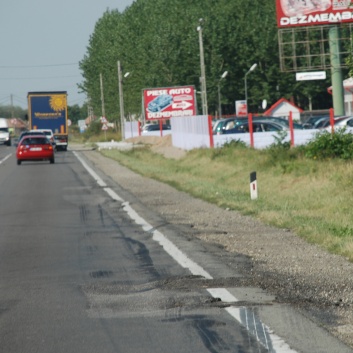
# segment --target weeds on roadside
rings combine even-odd
[[[346,128],[341,129],[337,129],[333,134],[327,131],[320,132],[316,134],[314,139],[308,143],[305,147],[305,156],[308,158],[320,160],[336,159],[336,158],[340,159],[347,160],[353,159],[353,133],[347,133]]]
[[[238,139],[236,140],[232,140],[228,141],[220,148],[216,148],[212,149],[211,156],[210,155],[211,160],[213,160],[217,158],[226,156],[232,154],[235,149],[247,149],[247,147],[246,143]]]

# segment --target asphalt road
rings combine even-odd
[[[120,187],[84,161],[79,152],[57,152],[55,165],[48,162],[27,162],[17,167],[14,147],[0,146],[0,216],[1,222],[0,245],[0,353],[51,353],[169,352],[247,352],[314,352],[312,345],[306,337],[296,348],[286,343],[288,337],[278,337],[258,318],[256,309],[235,303],[231,307],[228,302],[236,301],[231,292],[223,288],[209,288],[203,281],[211,268],[225,278],[231,276],[219,261],[205,252],[201,244],[186,244],[164,225],[167,237],[161,234],[157,240],[155,229],[143,226],[144,220],[116,192]],[[314,341],[325,339],[325,333],[315,329],[287,308],[285,317],[277,320],[278,325],[290,325],[286,332],[296,334],[292,326],[310,327],[313,335],[318,335]],[[283,310],[267,307],[271,299],[262,294],[260,303],[271,316],[283,316]],[[326,345],[329,352],[350,352],[331,338]],[[186,261],[182,256],[185,251],[190,254]],[[197,262],[209,268],[198,267]],[[215,279],[212,273],[207,279]],[[183,253],[177,253],[181,246]],[[176,241],[178,249],[173,247]]]

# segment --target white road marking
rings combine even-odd
[[[12,154],[10,154],[8,155],[1,160],[0,159],[0,164],[1,164],[9,158]]]
[[[107,185],[85,162],[76,152],[72,152],[88,172],[111,198],[122,203],[124,210],[135,223],[141,226],[143,230],[152,234],[152,239],[159,243],[168,254],[179,264],[184,268],[187,268],[192,274],[202,276],[207,279],[214,279],[211,275],[200,266],[192,260],[179,249],[173,243],[157,230],[143,218],[124,200],[110,188]],[[297,351],[291,349],[285,341],[274,333],[270,328],[265,325],[255,316],[253,311],[244,307],[240,308],[231,306],[225,309],[228,313],[249,331],[262,345],[268,349],[270,353],[297,353]],[[230,303],[239,301],[226,288],[209,288],[207,290],[213,298],[219,298],[224,302]]]
[[[97,181],[98,185],[102,187],[106,187],[107,186],[105,182],[95,173],[93,169],[91,169],[81,157],[75,152],[73,152],[76,157],[93,178],[93,179]]]

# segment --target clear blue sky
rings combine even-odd
[[[122,13],[128,5],[132,4],[134,0],[63,0],[59,1],[43,0],[1,0],[0,9],[0,105],[11,105],[11,95],[13,95],[13,105],[27,108],[27,91],[68,91],[68,105],[81,104],[85,103],[86,95],[78,93],[77,84],[82,81],[78,64],[84,57],[89,41],[89,37],[93,33],[95,24],[107,9],[117,9]]]

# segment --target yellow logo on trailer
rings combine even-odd
[[[66,96],[64,95],[54,95],[50,97],[50,107],[55,111],[62,111],[66,109],[67,102],[66,101]]]

